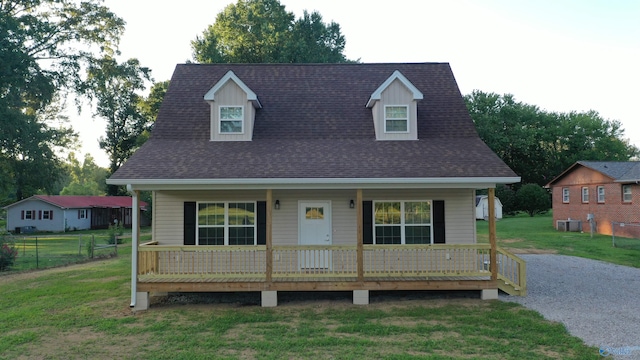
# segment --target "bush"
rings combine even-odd
[[[517,191],[516,196],[519,205],[519,209],[527,213],[531,218],[536,214],[546,213],[551,207],[551,200],[548,191],[537,184],[525,184]]]
[[[118,242],[118,244],[121,244],[123,240],[122,239],[118,239],[119,236],[123,235],[124,229],[123,227],[117,224],[115,225],[110,225],[108,230],[109,238],[108,243],[111,244],[116,244],[116,239]]]
[[[1,239],[0,242],[0,271],[9,270],[13,265],[18,254],[18,251],[15,246],[13,242],[7,240]]]

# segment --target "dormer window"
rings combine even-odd
[[[408,116],[409,108],[408,106],[397,106],[385,106],[385,133],[407,133],[409,130]]]
[[[222,134],[242,134],[244,131],[243,123],[244,124],[244,106],[220,106],[219,110],[219,132]]]
[[[204,100],[210,104],[210,133],[211,141],[251,141],[253,133],[256,111],[262,107],[255,93],[241,80],[232,71],[228,71],[204,96]]]
[[[395,141],[402,140],[418,140],[417,121],[417,102],[423,99],[423,95],[400,71],[396,70],[374,91],[366,104],[366,106],[372,110],[372,118],[374,125],[377,140]]]

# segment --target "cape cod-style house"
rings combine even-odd
[[[450,68],[447,63],[418,63],[408,64],[184,64],[176,67],[151,137],[107,182],[127,186],[136,200],[140,190],[153,190],[153,241],[139,245],[135,230],[132,267],[132,308],[147,309],[150,292],[178,292],[261,291],[263,307],[277,305],[277,291],[352,291],[355,304],[367,304],[371,290],[480,290],[483,298],[496,298],[499,288],[514,294],[525,294],[524,262],[495,245],[495,216],[490,216],[490,244],[477,243],[475,219],[475,189],[488,189],[492,201],[496,184],[519,182],[520,178],[484,144],[478,136]]]

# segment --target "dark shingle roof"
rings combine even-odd
[[[247,178],[419,178],[458,177],[518,177],[479,139],[448,63],[423,63],[419,64],[215,64],[209,65],[187,64],[177,66],[150,139],[110,179],[224,179]],[[395,70],[400,70],[425,96],[418,103],[418,141],[376,141],[372,113],[365,105],[370,96]],[[252,141],[236,142],[210,142],[210,106],[202,98],[231,69],[257,96],[263,107],[257,110]]]
[[[576,163],[600,172],[612,178],[617,181],[636,181],[640,179],[640,162],[634,161],[625,162],[605,161],[579,161]]]

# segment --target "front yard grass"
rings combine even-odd
[[[533,218],[523,214],[513,217],[506,217],[496,222],[497,240],[499,246],[521,253],[543,251],[604,261],[621,265],[640,267],[640,239],[628,239],[616,237],[617,248],[612,246],[612,237],[596,234],[592,238],[589,232],[580,233],[576,232],[560,232],[554,229],[552,215],[550,213],[543,215],[537,215]],[[477,221],[478,242],[488,242],[488,221]]]
[[[539,314],[512,303],[474,299],[418,297],[375,300],[368,306],[352,306],[350,296],[324,301],[319,296],[308,297],[300,301],[291,301],[269,309],[235,303],[199,304],[159,304],[145,312],[134,314],[129,310],[130,282],[130,247],[125,247],[118,258],[37,272],[22,273],[0,277],[0,359],[28,358],[59,359],[212,359],[310,359],[325,358],[348,359],[557,359],[598,359],[598,349],[584,345],[581,340],[568,334],[563,325],[547,321]]]

